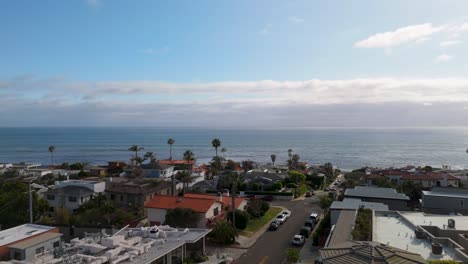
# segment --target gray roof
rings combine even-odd
[[[345,192],[345,197],[351,197],[374,198],[389,199],[396,200],[410,200],[409,197],[402,193],[398,193],[395,189],[391,188],[370,187],[360,186],[355,186],[357,187],[351,189],[347,189]]]
[[[352,232],[355,221],[356,215],[356,210],[344,210],[341,211],[337,222],[330,236],[329,243],[325,246],[330,247],[334,245],[340,244],[350,240],[352,240],[351,232]]]
[[[335,201],[331,204],[330,209],[358,209],[362,207],[370,209],[376,211],[387,211],[389,210],[388,205],[381,203],[368,202],[364,202],[359,199],[351,198],[346,198],[341,201]]]
[[[403,250],[375,242],[361,241],[350,241],[336,246],[319,250],[320,256],[324,264],[340,264],[344,263],[351,264],[362,264],[367,263],[382,264],[386,263],[393,264],[422,264],[427,262],[418,254]]]
[[[51,195],[62,195],[80,197],[88,196],[93,194],[95,193],[88,188],[80,186],[66,186],[64,187],[55,187],[47,191],[46,194]]]

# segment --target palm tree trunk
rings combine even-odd
[[[168,159],[172,160],[172,145],[170,145],[170,158]]]

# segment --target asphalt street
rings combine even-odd
[[[312,211],[321,211],[318,201],[317,196],[314,196],[303,200],[291,201],[278,201],[272,202],[272,206],[278,205],[286,208],[291,211],[291,216],[277,231],[267,231],[252,245],[248,251],[235,261],[235,263],[241,264],[259,264],[278,264],[283,263],[286,257],[286,252],[289,247],[293,247],[290,242],[294,235],[297,234]]]

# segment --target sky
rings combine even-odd
[[[297,127],[409,127],[432,126],[441,127],[468,126],[468,1],[440,0],[345,1],[331,0],[256,0],[220,1],[87,0],[47,1],[5,0],[0,2],[0,126],[120,126],[282,128]]]

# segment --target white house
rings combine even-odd
[[[168,178],[174,175],[174,166],[170,165],[160,164],[160,163],[156,161],[157,162],[149,162],[151,163],[141,165],[140,167],[143,171],[143,177],[148,178]]]
[[[56,208],[63,208],[67,209],[72,212],[80,207],[84,203],[90,200],[94,196],[100,193],[104,193],[105,189],[105,182],[90,181],[72,180],[68,180],[66,181],[57,181],[53,188],[49,189],[45,194],[45,196],[49,204],[51,210],[54,210]]]

